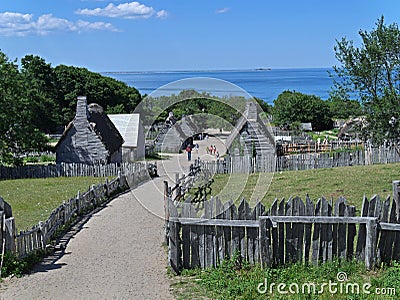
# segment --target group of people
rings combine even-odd
[[[219,158],[219,151],[218,153],[217,149],[215,145],[210,145],[210,147],[207,147],[206,150],[207,154],[214,155],[218,158]]]
[[[188,161],[191,161],[192,154],[193,148],[196,152],[198,156],[199,146],[200,145],[196,143],[195,145],[188,144],[185,150],[186,150],[187,156]],[[208,147],[206,147],[206,150],[207,154],[214,155],[215,155],[218,160],[220,156],[215,145],[211,145]]]

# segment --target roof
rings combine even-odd
[[[89,116],[88,120],[93,127],[94,124],[94,130],[98,136],[100,136],[103,144],[104,144],[111,154],[118,150],[124,142],[124,140],[122,135],[104,111],[102,107],[95,103],[93,103],[88,105]]]
[[[120,133],[125,141],[123,145],[125,147],[138,147],[138,142],[140,122],[140,114],[110,114],[108,116]]]
[[[103,110],[101,106],[95,103],[93,103],[87,106],[88,114],[88,121],[91,127],[109,152],[111,154],[119,150],[124,142],[123,138],[116,127]],[[77,122],[77,115],[74,119],[70,122],[64,131],[56,146],[56,149],[66,137],[69,130],[74,127],[75,122]],[[82,100],[84,105],[86,103],[86,99]]]

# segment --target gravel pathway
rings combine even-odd
[[[162,247],[163,237],[163,220],[148,212],[134,197],[135,191],[120,196],[109,203],[107,207],[92,215],[86,223],[81,224],[82,228],[74,235],[72,230],[70,238],[65,250],[60,250],[37,266],[32,274],[19,278],[6,279],[0,286],[0,299],[173,299],[168,288],[170,284],[166,275],[167,255],[166,250]],[[143,192],[153,183],[149,182],[139,187],[137,191]]]

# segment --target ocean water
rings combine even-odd
[[[333,84],[333,81],[329,74],[330,69],[324,68],[310,68],[308,69],[282,69],[260,70],[238,70],[216,71],[180,71],[158,72],[123,72],[103,73],[103,75],[111,77],[124,82],[138,89],[141,94],[150,94],[161,87],[176,81],[189,78],[203,77],[208,78],[217,78],[232,83],[245,91],[252,96],[262,99],[271,105],[279,94],[286,90],[301,92],[307,94],[314,94],[326,100],[329,96],[329,92]],[[179,92],[172,89],[170,93]]]

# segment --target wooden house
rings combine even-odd
[[[87,105],[86,97],[78,97],[75,119],[69,123],[56,146],[56,162],[78,163],[93,164],[118,163],[122,162],[122,145],[124,141],[122,136],[114,124],[104,112],[101,106],[94,104]]]
[[[145,136],[143,126],[140,118],[140,114],[110,114],[108,116],[124,139],[124,143],[122,145],[122,162],[131,162],[137,160],[143,159],[145,156]]]

